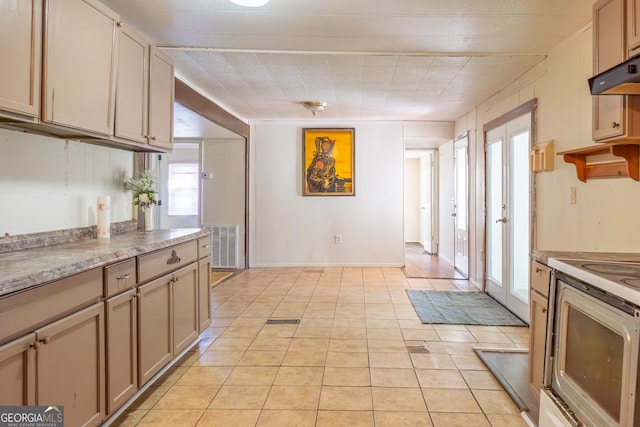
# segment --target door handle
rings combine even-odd
[[[494,222],[499,223],[506,223],[507,221],[507,219],[503,217],[503,218],[498,219]]]
[[[452,217],[456,217],[457,215],[455,212],[451,214]]]

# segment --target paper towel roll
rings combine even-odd
[[[110,238],[110,196],[98,196],[97,201],[97,238]]]

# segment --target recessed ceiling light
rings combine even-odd
[[[265,5],[271,0],[229,0],[233,3],[241,6],[248,7],[260,7]]]

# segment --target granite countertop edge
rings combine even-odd
[[[600,261],[631,262],[640,262],[640,253],[624,253],[602,252],[582,252],[560,251],[555,251],[535,250],[531,252],[531,259],[547,265],[549,258],[566,259],[574,259]]]
[[[107,239],[88,239],[77,242],[24,250],[0,254],[0,297],[19,292],[95,268],[121,261],[143,254],[209,235],[209,229],[192,228],[146,231],[137,231],[120,234]],[[68,258],[75,258],[71,262]]]

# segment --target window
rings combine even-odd
[[[195,216],[199,214],[199,167],[197,163],[169,163],[168,168],[168,215],[173,216]]]

